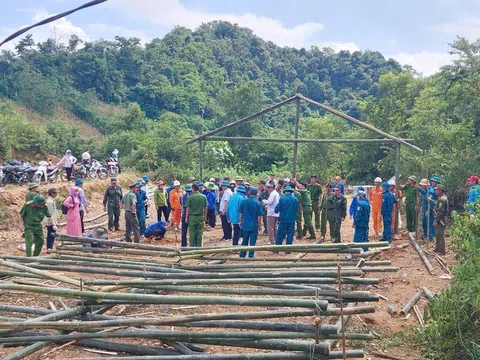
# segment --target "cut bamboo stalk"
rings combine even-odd
[[[61,282],[80,287],[81,285],[79,280],[51,273],[47,271],[38,270],[27,266],[18,264],[13,262],[7,261],[0,259],[0,265],[1,265],[30,273],[41,276],[44,278],[56,280]]]
[[[424,264],[428,271],[431,275],[434,275],[434,271],[432,266],[431,264],[425,255],[423,251],[416,241],[411,233],[410,234],[409,232],[410,242],[417,252]]]
[[[59,234],[55,236],[57,240],[64,242],[85,243],[91,243],[111,246],[123,248],[136,249],[165,252],[177,252],[176,248],[156,246],[157,245],[152,245],[136,243],[131,243],[114,240],[99,239],[86,237],[81,237],[62,234]]]
[[[119,249],[99,248],[87,247],[67,246],[63,245],[61,246],[57,246],[56,252],[60,251],[79,252],[99,254],[120,254],[141,256],[158,257],[162,258],[167,257],[171,253],[163,252],[140,250]]]
[[[319,307],[322,310],[326,310],[328,302],[322,300],[292,299],[272,298],[274,299],[262,298],[242,298],[228,297],[206,296],[179,296],[157,295],[132,294],[124,293],[114,293],[87,291],[80,291],[61,288],[46,288],[31,286],[0,283],[0,289],[11,290],[19,290],[21,291],[84,299],[101,300],[119,300],[134,301],[139,303],[162,304],[187,304],[192,305],[215,304],[229,305],[252,306],[294,307],[315,308]]]
[[[108,215],[108,212],[105,212],[98,215],[88,219],[84,219],[84,223],[86,223],[94,221],[104,216]],[[66,226],[68,224],[65,222],[63,223],[57,224],[57,226],[62,227],[62,226]]]
[[[387,312],[393,317],[397,317],[399,314],[397,310],[395,308],[393,304],[389,304],[387,308]]]
[[[413,309],[419,323],[423,328],[425,325],[423,318],[417,306],[415,305],[414,304]]]
[[[149,286],[166,285],[206,285],[237,284],[256,284],[279,283],[321,284],[335,284],[338,280],[335,278],[256,278],[234,279],[227,278],[229,279],[201,279],[195,280],[181,279],[177,280],[173,279],[167,280],[93,280],[84,281],[86,285],[119,285],[146,288]],[[368,278],[346,277],[343,279],[345,284],[359,284],[376,285],[380,282],[375,278]]]
[[[380,358],[392,360],[406,360],[403,358],[401,358],[393,355],[381,353],[382,352],[377,352],[373,351],[375,352],[370,352],[370,354]]]
[[[412,297],[404,306],[400,311],[400,315],[402,316],[406,316],[421,297],[422,293],[421,291],[417,291]]]
[[[422,290],[425,295],[429,300],[433,300],[434,296],[434,295],[427,287],[423,287]]]

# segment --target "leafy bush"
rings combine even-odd
[[[480,301],[480,240],[480,206],[477,205],[475,214],[453,214],[454,224],[451,229],[451,233],[454,245],[458,251],[457,258],[459,262],[454,271],[453,285],[441,295],[432,300],[425,311],[427,325],[421,335],[421,340],[426,344],[424,354],[426,359],[446,360],[455,359],[461,360],[474,359],[480,359],[480,316],[479,311]]]

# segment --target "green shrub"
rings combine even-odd
[[[479,313],[480,299],[480,208],[478,205],[474,214],[453,214],[454,224],[451,229],[452,240],[458,252],[457,256],[458,264],[455,269],[452,286],[431,302],[425,311],[427,325],[419,338],[425,343],[424,355],[426,359],[444,360],[457,359],[480,359],[480,317]]]

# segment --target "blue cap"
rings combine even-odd
[[[74,185],[75,183],[75,187],[76,186],[80,185],[84,183],[83,179],[79,178],[78,177],[75,181]]]
[[[366,196],[366,192],[361,190],[359,190],[358,192],[357,190],[357,195],[362,198],[364,198]]]
[[[174,181],[173,180],[170,182],[170,186],[173,186],[174,185]]]
[[[187,191],[192,191],[192,185],[190,184],[186,184],[185,187],[185,191],[186,191],[189,192]]]
[[[196,180],[198,181],[195,181],[195,184],[199,186],[203,186],[203,184],[200,180]]]
[[[285,186],[285,187],[283,191],[286,192],[292,192],[294,191],[292,187],[289,185]]]
[[[142,183],[137,181],[135,184],[136,187],[142,187]]]
[[[438,176],[434,176],[429,180],[440,184],[441,182],[440,178]]]
[[[386,182],[384,182],[381,184],[381,188],[385,190],[389,190],[390,189],[390,185]]]
[[[242,185],[241,185],[235,189],[237,190],[235,191],[245,194],[246,192],[246,190],[244,186]]]
[[[365,188],[361,186],[360,187],[359,186],[357,190],[359,191],[361,191],[365,192]]]
[[[251,187],[249,192],[251,195],[255,195],[258,194],[258,189],[255,187]]]
[[[221,186],[224,186],[229,187],[230,185],[228,181],[226,180],[224,180],[221,184]]]
[[[143,180],[147,182],[147,181],[151,181],[150,180],[149,176],[146,175],[142,177]]]

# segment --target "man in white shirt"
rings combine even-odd
[[[89,153],[87,148],[82,154],[81,157],[83,163],[86,164],[90,163],[91,159],[91,155]]]
[[[270,244],[275,244],[275,241],[277,234],[278,221],[279,213],[275,213],[275,208],[280,200],[280,196],[275,189],[275,184],[272,180],[267,183],[267,189],[270,195],[268,199],[262,201],[266,207],[267,213],[267,232]]]
[[[222,223],[223,236],[222,240],[228,241],[232,239],[232,224],[228,221],[226,213],[228,203],[233,195],[233,193],[230,188],[230,185],[228,181],[224,180],[221,185],[223,190],[223,194],[221,199],[219,208],[221,221]]]

